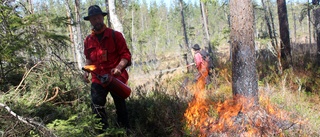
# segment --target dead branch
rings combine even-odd
[[[17,91],[20,87],[24,81],[33,69],[43,61],[40,61],[32,67],[31,66],[30,70],[25,73],[22,79],[19,84],[16,88],[14,92],[18,92]]]
[[[16,113],[11,110],[11,108],[6,105],[2,103],[0,103],[0,107],[2,107],[6,109],[11,115],[15,117],[20,121],[30,126],[35,129],[42,131],[47,137],[47,135],[51,137],[58,137],[53,133],[46,127],[40,123],[28,118],[25,118],[16,114]]]
[[[45,98],[41,103],[39,103],[35,106],[39,106],[44,103],[47,102],[51,101],[57,97],[60,89],[59,87],[56,87],[54,88],[55,92],[54,96],[53,96],[47,100],[48,94],[48,90]]]

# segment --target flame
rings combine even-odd
[[[261,136],[276,135],[283,136],[283,129],[285,124],[289,122],[301,124],[301,122],[291,120],[289,115],[285,112],[278,108],[273,106],[270,102],[270,99],[264,95],[260,91],[259,102],[258,106],[255,102],[253,98],[243,96],[239,95],[235,95],[232,99],[225,100],[224,102],[213,102],[205,98],[207,93],[205,89],[205,79],[201,77],[195,86],[194,98],[188,103],[188,107],[185,112],[184,115],[186,123],[186,127],[192,135],[195,134],[200,137],[205,136],[232,136],[236,135],[245,136]],[[212,115],[211,113],[215,113]]]
[[[84,66],[84,69],[92,71],[96,69],[95,65],[88,65]]]

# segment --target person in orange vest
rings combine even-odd
[[[103,85],[97,75],[103,75],[107,74],[110,75],[124,83],[127,83],[129,76],[126,70],[127,67],[131,65],[131,54],[122,33],[106,27],[104,21],[104,17],[108,14],[102,11],[100,7],[96,5],[93,5],[88,8],[88,15],[83,19],[90,22],[93,28],[92,29],[92,33],[85,38],[84,45],[84,54],[86,58],[86,65],[93,65],[97,68],[91,72],[91,95],[92,105],[92,109],[94,113],[98,118],[102,118],[100,122],[103,124],[103,130],[99,132],[104,132],[108,128],[108,124],[107,115],[105,109],[106,97],[110,91],[113,98],[116,109],[117,119],[118,124],[122,127],[129,129],[129,122],[125,99],[121,98],[112,91],[112,85],[105,86]],[[88,78],[89,74],[87,72],[83,75],[88,82]],[[96,75],[92,75],[93,74],[98,74]]]

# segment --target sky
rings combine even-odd
[[[144,0],[149,4],[151,3],[149,2],[157,1],[157,3],[160,3],[162,1],[165,3],[166,3],[167,7],[168,7],[174,2],[172,1],[176,1],[178,0]],[[307,1],[311,2],[311,0],[286,0],[286,3],[293,2],[298,2],[300,3],[309,2]],[[198,4],[199,2],[199,0],[184,0],[185,2],[194,4]],[[260,0],[253,0],[259,3],[258,4],[262,1]],[[270,0],[273,1],[277,1],[275,0]],[[143,0],[138,0],[141,1]]]
[[[174,1],[178,1],[177,0],[145,0],[148,4],[149,6],[150,2],[152,2],[156,1],[157,3],[161,3],[163,1],[165,4],[166,2],[167,7],[168,7],[172,4],[173,4]],[[196,4],[194,3],[198,4],[199,0],[183,0],[187,3],[189,3]],[[139,0],[141,1],[143,0]]]

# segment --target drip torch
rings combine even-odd
[[[109,86],[111,91],[112,92],[116,94],[122,98],[125,99],[130,95],[131,91],[131,89],[125,84],[116,78],[111,75],[106,74],[102,75],[102,76],[94,72],[93,70],[95,70],[95,66],[93,65],[88,65],[83,67],[82,66],[82,71],[83,70],[90,73],[90,72],[95,75],[97,76],[97,77],[103,85],[105,87]]]

